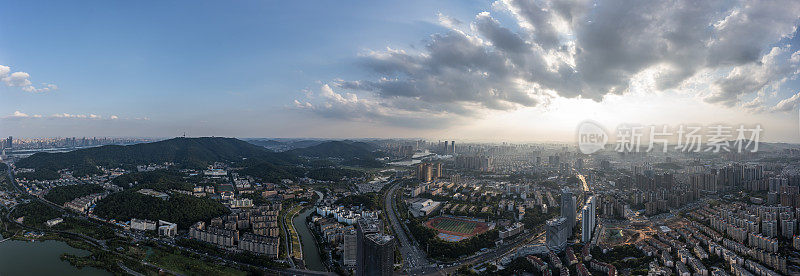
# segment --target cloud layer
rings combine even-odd
[[[60,113],[54,114],[47,116],[36,114],[30,115],[17,110],[11,114],[4,116],[0,117],[0,119],[12,119],[10,120],[29,119],[43,118],[50,119],[93,119],[97,120],[102,119],[114,120],[119,119],[119,116],[113,115],[106,117],[100,115],[92,114],[80,114]]]
[[[431,126],[457,118],[475,117],[488,110],[512,110],[540,105],[555,97],[580,98],[601,101],[608,94],[625,94],[636,77],[646,71],[654,73],[655,93],[673,90],[691,78],[703,75],[709,90],[699,96],[709,103],[732,107],[738,106],[756,111],[782,111],[798,104],[797,96],[785,99],[775,108],[764,107],[764,103],[787,80],[797,76],[800,56],[787,41],[795,34],[800,13],[800,1],[698,1],[684,0],[666,1],[578,0],[539,1],[499,0],[491,7],[503,16],[497,17],[488,12],[481,12],[468,24],[439,13],[439,22],[447,31],[431,35],[420,49],[392,49],[364,52],[360,57],[360,64],[372,78],[357,80],[336,80],[323,85],[318,92],[295,102],[295,106],[328,117],[396,123],[427,122]],[[758,95],[748,103],[742,102],[748,95]],[[512,18],[511,22],[502,23],[498,18]]]
[[[35,93],[40,93],[58,89],[58,87],[53,84],[43,83],[38,87],[34,86],[31,81],[29,73],[23,72],[12,72],[9,66],[0,65],[0,82],[3,82],[6,86],[13,87],[20,87],[23,91]]]

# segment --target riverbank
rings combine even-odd
[[[302,243],[302,250],[304,258],[304,262],[307,269],[318,271],[328,271],[326,267],[322,262],[319,249],[315,239],[308,226],[308,218],[314,211],[313,205],[310,207],[306,208],[298,215],[294,217],[293,221],[294,227],[299,235]]]
[[[0,243],[0,275],[113,275],[110,272],[100,269],[92,267],[86,267],[80,268],[72,266],[69,262],[62,261],[61,256],[65,254],[69,254],[83,257],[91,255],[90,251],[76,248],[63,241],[50,240],[27,241],[16,239],[10,239]]]

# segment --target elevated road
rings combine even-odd
[[[388,217],[399,243],[398,248],[404,260],[403,266],[406,273],[410,275],[452,275],[456,272],[458,268],[464,265],[473,265],[499,258],[513,252],[521,246],[531,242],[542,236],[544,232],[541,228],[533,229],[514,238],[497,247],[480,254],[464,257],[457,261],[450,263],[446,263],[440,264],[444,267],[441,270],[438,265],[427,260],[424,251],[420,250],[413,238],[409,238],[404,230],[403,223],[399,221],[396,212],[395,199],[399,184],[395,182],[388,191],[385,198],[385,206]]]
[[[530,231],[519,235],[512,240],[500,246],[490,250],[485,253],[462,258],[458,265],[449,266],[448,268],[438,271],[435,275],[454,275],[461,266],[470,266],[479,264],[488,261],[496,260],[514,252],[521,246],[525,245],[534,241],[544,235],[544,231],[539,228],[534,231]]]
[[[419,249],[416,245],[406,234],[405,230],[402,225],[397,216],[395,202],[396,193],[399,188],[399,182],[394,182],[386,194],[385,199],[385,209],[396,238],[398,242],[398,248],[404,260],[403,268],[410,275],[421,275],[433,273],[438,270],[437,266],[428,262],[425,253]]]
[[[576,175],[579,180],[581,181],[584,192],[590,192],[588,184],[584,176],[576,171]]]

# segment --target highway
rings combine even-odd
[[[589,187],[587,181],[586,181],[584,176],[576,171],[577,178],[581,181],[583,188],[584,192],[589,192]]]
[[[533,241],[544,235],[544,231],[540,228],[535,231],[531,231],[519,235],[511,241],[505,243],[499,247],[490,250],[485,253],[477,255],[473,255],[462,259],[459,263],[460,265],[452,266],[439,271],[439,275],[451,275],[455,273],[461,265],[465,265],[470,266],[493,260],[498,259],[514,251],[521,246]]]
[[[399,182],[395,182],[387,192],[385,198],[385,209],[397,240],[399,250],[404,260],[403,266],[406,272],[410,275],[421,275],[433,273],[438,270],[437,265],[429,263],[424,252],[419,249],[408,237],[397,217],[395,206],[395,195],[399,187]]]
[[[407,236],[401,223],[397,217],[395,203],[394,199],[399,188],[399,184],[395,182],[388,191],[385,198],[385,207],[387,211],[388,217],[399,243],[399,250],[403,257],[404,261],[404,268],[407,274],[412,275],[450,275],[455,273],[460,266],[465,265],[473,265],[499,258],[514,251],[519,247],[528,243],[544,235],[544,231],[540,228],[524,233],[496,248],[488,250],[484,253],[461,258],[460,260],[455,262],[442,264],[445,268],[439,269],[436,263],[432,263],[428,261],[424,252],[417,247],[415,242]]]

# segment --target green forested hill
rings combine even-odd
[[[176,223],[183,229],[187,228],[192,224],[201,220],[206,221],[212,218],[229,213],[229,211],[225,206],[218,202],[208,198],[202,198],[175,193],[171,194],[169,200],[164,200],[130,190],[123,192],[112,194],[98,202],[96,207],[94,213],[101,217],[109,219],[115,219],[119,221],[125,221],[134,218],[154,220],[163,220]]]
[[[369,149],[367,144],[359,142],[337,141],[329,141],[317,145],[304,148],[297,148],[286,152],[288,153],[300,156],[324,158],[334,158],[349,159],[353,158],[368,159],[374,159],[376,155]]]
[[[75,185],[61,186],[50,189],[44,197],[46,199],[58,205],[62,205],[67,202],[71,201],[74,199],[88,195],[97,193],[101,193],[105,191],[101,186],[97,185],[81,184],[83,185]]]
[[[136,188],[147,188],[165,192],[173,189],[182,190],[191,190],[193,186],[188,179],[185,178],[183,173],[172,170],[155,170],[157,171],[137,172],[128,173],[118,177],[114,178],[111,182],[116,185],[127,189],[133,186],[134,182]]]
[[[84,175],[96,172],[96,166],[103,166],[114,167],[122,165],[131,166],[141,164],[173,162],[178,166],[184,168],[201,168],[217,161],[238,161],[244,158],[251,158],[261,160],[262,162],[281,163],[293,162],[293,156],[281,153],[276,153],[240,140],[232,138],[209,137],[201,138],[177,138],[151,143],[146,143],[123,146],[112,145],[78,150],[62,153],[37,153],[16,163],[17,167],[49,170],[70,169],[74,170],[77,175]]]

